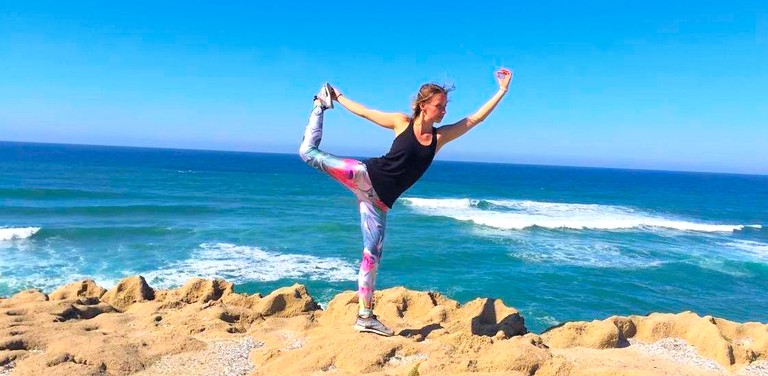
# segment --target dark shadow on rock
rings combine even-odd
[[[272,300],[267,303],[269,304],[262,313],[266,316],[270,316],[275,314],[286,309],[287,303],[284,296],[276,295]]]
[[[82,307],[74,306],[79,312],[80,318],[85,319],[91,319],[101,314],[106,313],[111,313],[116,311],[113,307],[107,304],[104,303],[91,306],[80,306]]]
[[[522,335],[528,333],[527,329],[524,324],[524,318],[517,313],[506,316],[499,321],[496,316],[494,305],[497,299],[487,299],[479,316],[472,319],[471,326],[472,335],[494,336],[501,330],[507,338],[518,335]]]
[[[397,334],[398,336],[409,337],[409,338],[418,336],[417,341],[420,342],[426,339],[432,332],[436,330],[443,329],[442,325],[436,324],[431,324],[419,329],[403,329]]]

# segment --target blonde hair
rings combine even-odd
[[[415,98],[412,103],[412,119],[414,119],[421,114],[421,105],[427,102],[432,99],[436,95],[443,94],[447,96],[448,92],[454,90],[453,85],[432,83],[428,83],[421,86]]]

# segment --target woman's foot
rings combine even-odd
[[[367,317],[362,317],[358,315],[354,327],[357,330],[363,332],[370,332],[389,337],[395,333],[378,320],[376,315],[371,315]]]
[[[315,106],[320,105],[323,110],[329,109],[333,109],[332,94],[332,90],[329,84],[325,83],[321,88],[317,95],[314,98],[314,102]]]

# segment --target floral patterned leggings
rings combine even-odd
[[[363,238],[363,254],[358,276],[359,312],[361,316],[370,316],[372,308],[372,301],[378,267],[382,252],[388,207],[381,201],[373,188],[365,165],[358,160],[338,157],[322,151],[318,149],[322,137],[323,115],[323,109],[319,106],[315,106],[310,115],[309,119],[299,151],[300,157],[309,165],[320,171],[324,172],[350,189],[357,196],[361,220],[361,227]]]

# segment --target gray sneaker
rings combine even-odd
[[[357,330],[361,332],[369,332],[378,334],[387,337],[391,336],[395,333],[383,324],[378,320],[376,315],[372,315],[365,318],[358,316],[357,317],[354,327]]]
[[[325,83],[321,88],[317,95],[314,98],[320,101],[321,105],[323,109],[333,109],[334,107],[331,94],[332,90],[329,84]]]

